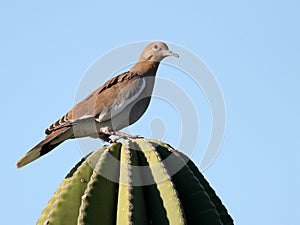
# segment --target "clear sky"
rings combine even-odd
[[[146,40],[160,40],[180,45],[194,52],[206,63],[213,72],[222,90],[226,106],[227,128],[221,151],[214,163],[203,173],[224,203],[237,224],[246,225],[268,225],[297,224],[300,208],[299,182],[300,161],[299,145],[300,135],[300,118],[299,92],[300,74],[299,62],[300,56],[299,1],[257,1],[179,1],[125,1],[121,2],[107,1],[53,1],[49,2],[41,1],[1,1],[0,6],[0,67],[1,81],[0,96],[2,105],[1,116],[1,128],[2,155],[1,170],[3,174],[0,187],[1,195],[1,224],[17,225],[22,224],[35,224],[42,210],[69,170],[82,157],[74,141],[67,141],[50,154],[21,170],[17,170],[15,164],[18,158],[43,138],[44,129],[71,108],[80,81],[90,65],[99,57],[114,48],[127,43]],[[165,117],[167,109],[160,113],[159,104],[152,103],[146,116]],[[139,134],[144,134],[144,130],[134,127]]]

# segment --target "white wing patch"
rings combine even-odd
[[[137,100],[145,88],[146,86],[146,82],[144,78],[142,78],[138,80],[140,81],[139,82],[137,86],[136,83],[130,84],[124,87],[119,93],[110,107],[106,108],[100,113],[98,119],[97,117],[96,121],[101,122],[108,120],[112,118],[116,115],[123,111],[126,107]]]

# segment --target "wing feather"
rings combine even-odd
[[[76,123],[93,118],[97,119],[97,121],[104,121],[109,119],[121,111],[129,104],[136,99],[146,86],[144,79],[138,79],[141,77],[137,74],[129,71],[121,74],[115,77],[108,81],[102,86],[97,89],[76,105],[66,114],[46,129],[45,133],[49,134],[53,131],[59,129],[63,127],[67,127],[71,126]]]
[[[137,100],[145,88],[146,86],[146,81],[142,78],[129,83],[120,90],[117,94],[113,100],[112,104],[102,110],[96,120],[100,122],[106,121],[112,118],[123,110],[129,105]]]

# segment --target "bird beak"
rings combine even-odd
[[[179,55],[176,53],[168,50],[164,50],[164,56],[166,57],[171,56],[175,56],[173,57],[179,58]]]

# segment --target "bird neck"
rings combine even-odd
[[[159,65],[159,62],[151,61],[138,61],[130,70],[130,72],[136,73],[140,75],[147,76],[155,76],[157,70]]]

